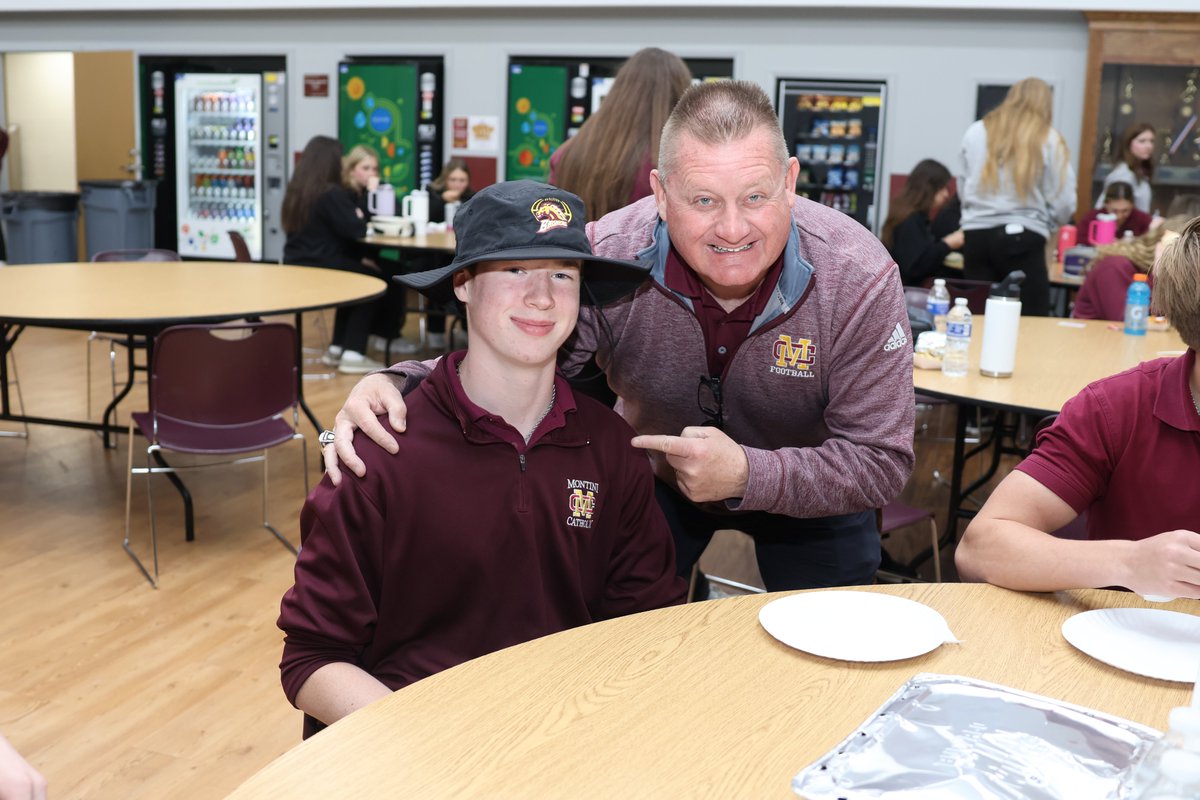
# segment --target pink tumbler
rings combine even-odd
[[[1088,224],[1088,237],[1093,245],[1107,244],[1115,241],[1117,228],[1115,215],[1102,213]]]
[[[1057,255],[1057,262],[1062,263],[1064,259],[1066,251],[1077,244],[1077,227],[1071,224],[1065,224],[1059,228],[1058,236]]]

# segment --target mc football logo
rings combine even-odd
[[[815,342],[808,338],[793,337],[782,333],[775,341],[773,345],[773,352],[774,362],[769,370],[774,373],[794,377],[814,377],[813,370],[816,364],[817,350]]]

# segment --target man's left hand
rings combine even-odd
[[[748,479],[748,462],[742,448],[725,433],[714,427],[691,426],[683,429],[680,436],[658,435],[638,435],[632,441],[633,446],[665,455],[668,463],[674,468],[679,489],[686,497],[695,502],[719,501],[743,497]]]

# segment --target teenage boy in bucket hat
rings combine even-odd
[[[589,622],[682,602],[687,586],[675,575],[674,546],[657,502],[649,461],[629,444],[634,432],[614,412],[586,396],[576,396],[555,369],[557,351],[575,327],[581,298],[588,303],[607,303],[636,289],[646,272],[634,263],[593,257],[584,229],[586,211],[577,196],[544,184],[521,181],[494,185],[476,194],[456,215],[457,253],[447,267],[401,277],[403,282],[437,299],[456,298],[464,304],[471,331],[469,349],[446,356],[407,401],[412,426],[404,459],[394,457],[362,435],[355,443],[368,467],[365,478],[348,476],[335,487],[327,476],[308,498],[301,515],[302,548],[295,569],[295,584],[284,596],[279,625],[286,635],[281,670],[285,694],[306,716],[305,735],[392,691],[461,662],[508,646]]]

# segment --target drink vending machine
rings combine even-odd
[[[175,250],[185,257],[222,260],[235,258],[229,231],[241,233],[254,260],[279,261],[286,236],[281,227],[282,200],[286,187],[286,80],[282,70],[254,69],[267,59],[183,59],[144,57],[141,65],[144,93],[143,109],[146,173],[160,181],[159,202],[155,227],[155,245]]]

